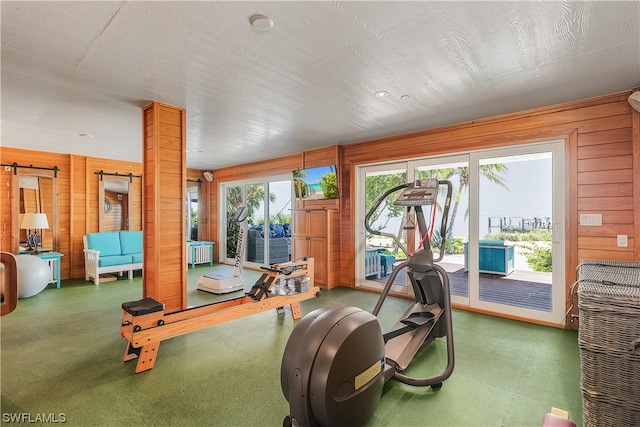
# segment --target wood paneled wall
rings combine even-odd
[[[565,141],[566,219],[566,277],[567,305],[571,304],[569,289],[575,280],[575,270],[580,260],[589,259],[640,261],[640,114],[631,108],[627,101],[630,91],[495,117],[451,126],[348,144],[341,147],[339,172],[340,198],[340,286],[354,287],[355,275],[355,226],[354,173],[357,166],[365,164],[458,153],[561,139]],[[218,198],[216,194],[220,182],[279,174],[312,163],[313,155],[303,154],[232,167],[214,171],[215,185],[210,187],[210,234],[218,240]],[[603,213],[603,227],[585,227],[578,224],[579,213]],[[627,234],[629,242],[627,249],[615,246],[617,234]]]
[[[566,205],[566,283],[567,291],[575,279],[575,269],[581,259],[598,259],[640,261],[640,113],[633,111],[627,101],[630,91],[552,106],[456,125],[345,145],[341,147],[339,174],[340,197],[340,285],[351,287],[354,282],[354,187],[356,166],[369,163],[465,152],[482,149],[561,139],[565,140],[567,196]],[[97,171],[141,174],[141,164],[71,155],[38,152],[2,147],[0,153],[2,163],[17,163],[46,167],[59,166],[61,225],[60,251],[66,255],[62,260],[62,278],[83,277],[82,235],[98,229],[98,204]],[[202,198],[207,197],[206,223],[201,224],[201,239],[218,241],[219,184],[223,182],[281,174],[306,165],[304,152],[285,157],[214,170],[214,182],[203,184]],[[11,194],[6,182],[11,180],[11,173],[0,170],[3,229],[2,250],[10,250],[10,219]],[[603,213],[603,227],[585,227],[578,224],[579,213]],[[135,185],[136,229],[141,229],[141,185]],[[627,234],[629,244],[627,248],[616,247],[617,234]],[[188,177],[201,178],[201,171],[189,170]]]
[[[99,206],[98,199],[98,176],[96,172],[102,171],[114,173],[141,175],[141,163],[29,150],[7,147],[0,147],[0,161],[4,164],[17,163],[21,165],[32,165],[36,167],[51,168],[58,165],[60,217],[60,228],[59,251],[65,255],[61,258],[61,279],[84,278],[83,236],[87,233],[98,231]],[[0,188],[0,217],[2,221],[2,240],[1,247],[3,251],[11,251],[12,219],[10,214],[14,196],[11,192],[11,183],[14,178],[13,174],[1,167],[0,174],[1,183]],[[134,229],[141,230],[141,213],[142,199],[141,178],[134,178],[134,200],[135,206]]]
[[[575,280],[575,270],[580,259],[640,261],[640,162],[639,113],[634,111],[626,100],[631,92],[615,94],[435,129],[345,145],[342,150],[342,183],[348,183],[349,197],[342,197],[341,240],[342,278],[346,287],[354,283],[355,201],[353,197],[355,167],[363,164],[420,157],[468,152],[474,150],[555,140],[565,140],[566,158],[565,176],[567,185],[566,213],[566,280],[567,296],[571,285]],[[584,227],[578,225],[579,213],[603,213],[603,227]],[[615,245],[617,234],[628,234],[629,246],[623,249]]]
[[[36,168],[49,168],[58,167],[58,186],[59,192],[69,194],[70,182],[70,160],[68,155],[20,149],[0,147],[0,160],[2,164],[11,164],[15,162],[21,165],[32,166]],[[19,204],[19,194],[12,194],[13,180],[18,178],[10,171],[6,171],[3,166],[0,170],[1,183],[0,188],[1,205],[0,210],[0,219],[2,223],[1,238],[1,247],[3,251],[12,252],[11,242],[13,233],[12,226],[13,221],[12,214],[12,205],[15,199]],[[68,196],[66,200],[60,199],[59,209],[60,223],[58,250],[66,255],[69,251],[70,246],[69,225],[69,214],[70,200]],[[63,260],[68,262],[61,264],[61,278],[69,277],[70,271],[70,265],[67,260]],[[49,229],[47,234],[52,233]]]
[[[72,189],[73,195],[72,213],[73,265],[72,278],[84,277],[84,271],[83,236],[88,233],[99,231],[99,211],[101,207],[99,199],[99,172],[122,175],[132,174],[133,190],[133,221],[132,230],[142,230],[142,163],[78,156],[71,156],[74,165],[73,170]]]

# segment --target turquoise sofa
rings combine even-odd
[[[127,270],[129,279],[133,279],[133,270],[141,270],[143,267],[143,254],[142,231],[118,231],[116,232],[107,232],[89,233],[83,237],[84,247],[85,269],[85,280],[92,280],[97,285],[99,284],[100,274],[117,272],[121,274]]]

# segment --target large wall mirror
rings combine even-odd
[[[12,252],[17,253],[33,249],[33,236],[38,235],[38,249],[55,251],[59,250],[59,231],[60,227],[59,208],[59,184],[56,170],[35,169],[16,167],[12,182],[13,201],[12,206]],[[46,215],[46,222],[43,228],[33,229],[21,228],[25,214],[35,214]]]
[[[199,192],[202,181],[200,180],[187,180],[187,188],[186,211],[187,217],[186,219],[187,241],[198,241],[199,239],[198,225],[199,215]]]
[[[99,232],[109,231],[132,230],[134,221],[133,184],[131,176],[102,174],[99,174]]]

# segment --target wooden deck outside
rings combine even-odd
[[[492,274],[480,273],[479,292],[479,300],[548,312],[552,312],[552,296],[551,273],[545,273],[521,270],[516,270],[507,276],[503,276]],[[452,295],[464,297],[469,297],[468,278],[468,272],[465,272],[463,266],[457,264],[439,263],[448,272],[449,276]],[[396,276],[395,285],[406,285],[406,270]],[[386,282],[387,277],[382,277],[376,281]]]

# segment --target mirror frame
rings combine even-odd
[[[59,183],[56,171],[35,169],[23,170],[17,167],[12,177],[12,234],[11,249],[13,253],[19,254],[20,236],[19,220],[20,214],[20,191],[19,182],[21,176],[35,176],[41,178],[51,178],[53,190],[53,212],[49,229],[48,229],[52,234],[53,245],[52,249],[55,253],[59,251],[60,210],[59,191]]]
[[[98,196],[99,206],[99,231],[103,233],[105,225],[105,191],[104,180],[119,181],[126,181],[128,185],[127,202],[127,222],[128,230],[133,230],[134,217],[133,194],[134,189],[132,179],[130,176],[122,175],[104,174],[102,175],[98,174],[99,184],[99,192]]]

